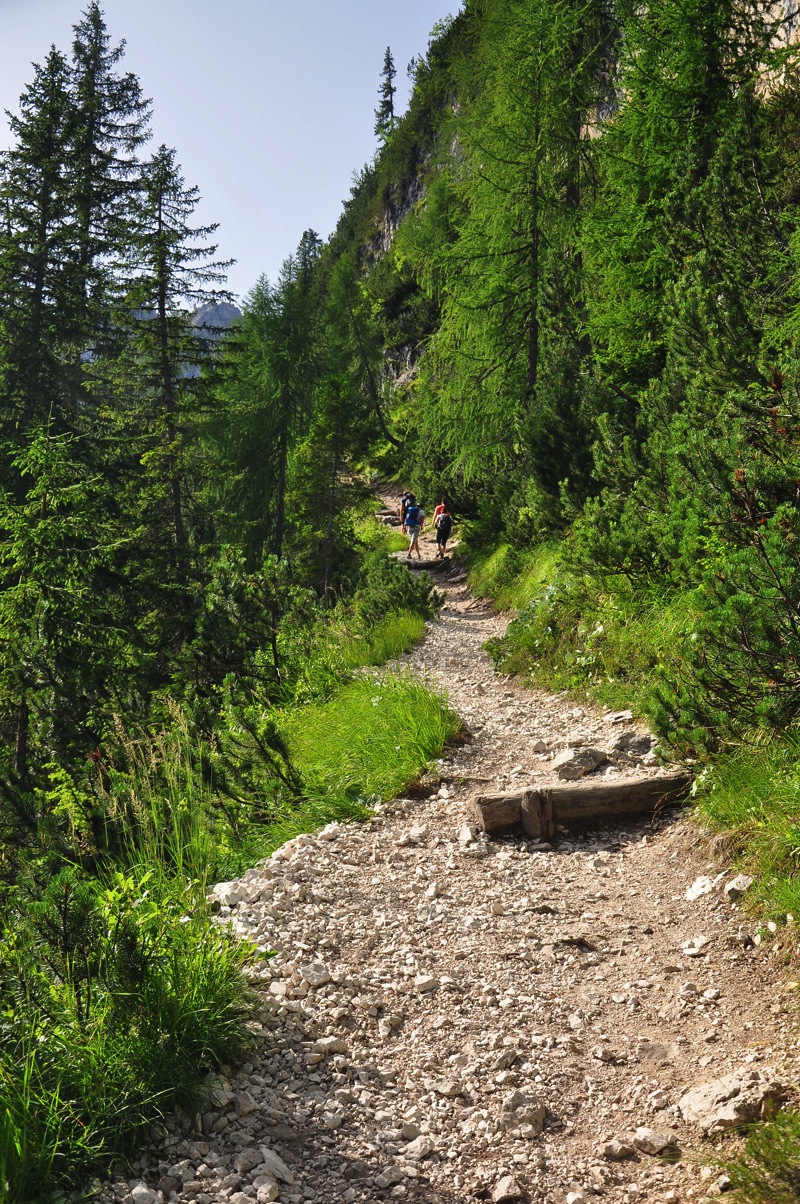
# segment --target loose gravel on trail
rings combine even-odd
[[[109,1198],[142,1204],[164,1201],[241,1204],[402,1200],[441,1204],[478,1199],[493,1201],[698,1201],[724,1190],[711,1142],[677,1104],[686,1090],[736,1071],[754,1083],[795,1083],[799,1052],[779,940],[752,941],[755,929],[717,862],[692,821],[679,811],[580,832],[563,832],[550,850],[513,837],[491,842],[469,828],[467,802],[472,793],[553,779],[553,761],[564,748],[618,748],[620,734],[643,734],[632,721],[523,687],[496,674],[482,647],[507,621],[469,596],[462,574],[446,565],[446,607],[406,663],[448,694],[467,730],[413,797],[394,800],[367,824],[331,827],[290,842],[237,882],[216,887],[220,920],[277,957],[259,965],[251,1060],[215,1081],[213,1106],[181,1131],[165,1135],[135,1167],[136,1178],[115,1184]],[[602,766],[590,776],[658,773],[651,753]]]

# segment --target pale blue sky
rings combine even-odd
[[[461,6],[457,0],[206,0],[105,0],[103,6],[112,37],[127,40],[125,67],[136,73],[154,104],[154,141],[175,146],[188,184],[198,184],[203,198],[198,220],[219,223],[219,255],[239,260],[230,275],[230,288],[243,295],[263,272],[274,278],[283,259],[294,250],[304,230],[312,226],[326,239],[334,227],[353,175],[374,153],[373,115],[385,47],[391,44],[397,68],[398,101],[402,110],[407,98],[406,65],[413,55],[424,53],[432,25]],[[73,27],[85,0],[0,0],[0,111],[15,110],[20,93],[31,77],[31,61],[43,61],[51,42],[67,52]],[[8,128],[3,118],[0,145],[8,145]]]

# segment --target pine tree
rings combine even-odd
[[[382,141],[386,141],[394,130],[396,123],[394,100],[396,93],[394,82],[397,74],[390,46],[385,51],[383,68],[381,74],[381,83],[378,91],[379,97],[379,105],[375,112],[375,133]]]

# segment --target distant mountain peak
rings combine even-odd
[[[198,327],[208,327],[220,329],[227,329],[242,316],[241,310],[235,305],[229,302],[223,301],[215,302],[211,301],[197,308],[193,316],[193,326]]]

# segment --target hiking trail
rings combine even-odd
[[[296,838],[238,881],[216,887],[223,921],[278,955],[261,970],[250,1061],[215,1084],[215,1104],[188,1132],[169,1134],[134,1167],[138,1178],[116,1183],[107,1198],[145,1204],[158,1200],[216,1204],[411,1201],[446,1204],[478,1199],[576,1204],[595,1198],[618,1203],[710,1200],[724,1188],[701,1107],[677,1106],[688,1090],[732,1074],[734,1110],[797,1080],[798,1052],[778,940],[753,941],[756,927],[730,891],[730,864],[714,858],[695,824],[680,809],[561,835],[551,850],[517,836],[490,841],[468,827],[467,801],[472,793],[554,781],[553,759],[566,747],[622,750],[590,778],[660,773],[647,733],[631,720],[525,687],[496,674],[482,646],[505,629],[507,619],[470,596],[463,571],[448,561],[438,566],[437,585],[448,593],[441,615],[403,662],[447,693],[468,730],[412,795],[387,804],[373,820]],[[671,1162],[650,1151],[663,1139],[682,1156]],[[430,532],[420,542],[427,561],[436,551]]]

